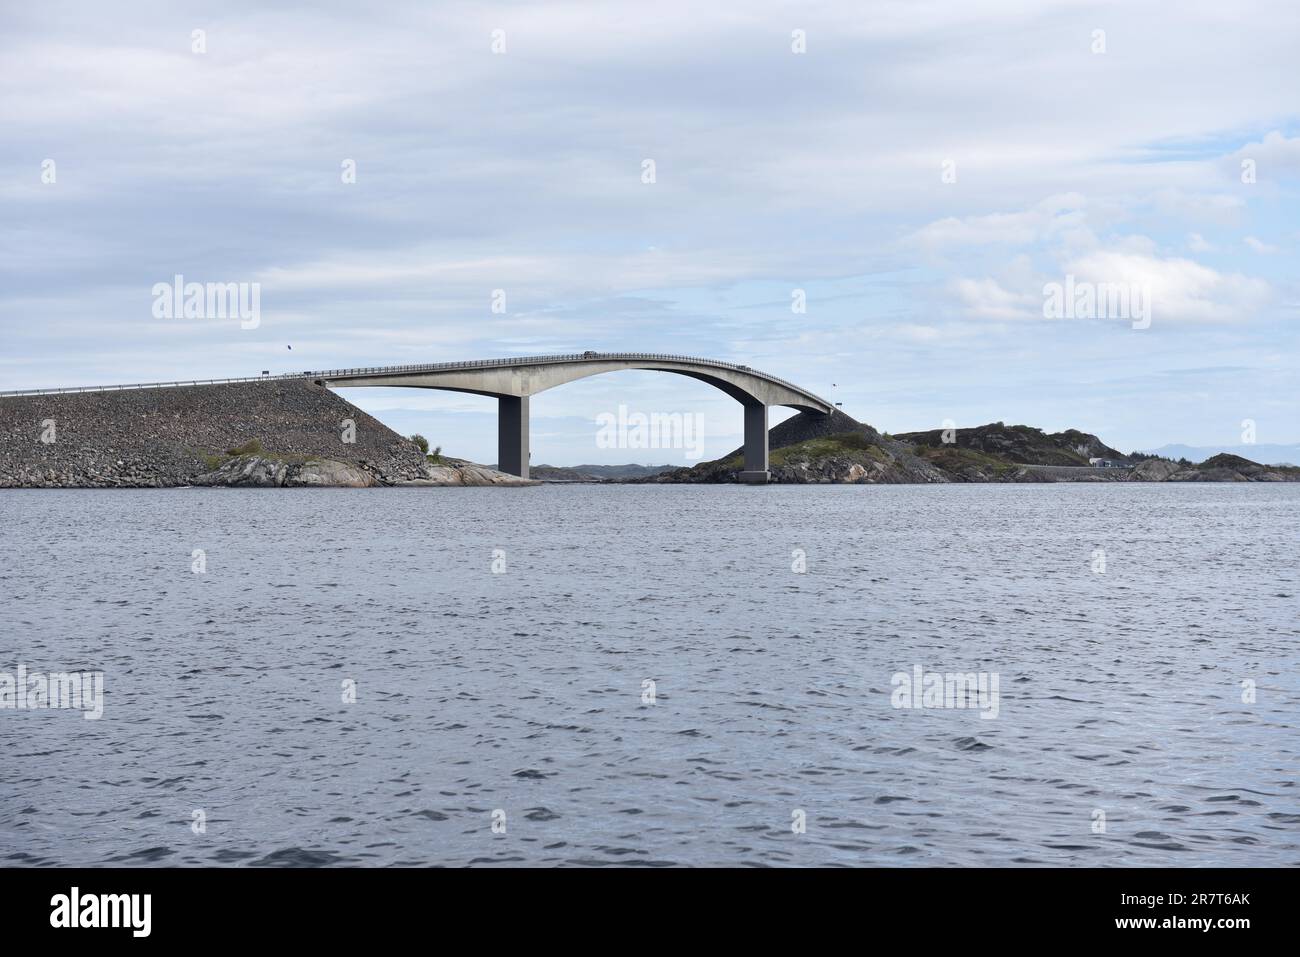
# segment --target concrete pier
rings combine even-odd
[[[524,478],[529,478],[529,396],[498,396],[498,470]]]
[[[761,403],[746,403],[744,407],[744,469],[740,475],[741,481],[748,484],[765,484],[770,480],[768,438],[768,405]]]

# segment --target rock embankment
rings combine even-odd
[[[160,487],[211,485],[244,487],[387,486],[416,482],[430,484],[473,484],[473,477],[442,483],[419,447],[324,387],[305,379],[23,396],[0,396],[0,488],[28,487],[69,488]]]

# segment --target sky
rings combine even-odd
[[[1258,443],[1300,442],[1300,5],[1287,2],[929,2],[400,3],[43,3],[0,9],[0,390],[180,379],[588,351],[668,352],[745,363],[833,399],[855,418],[892,433],[996,421],[1090,432],[1125,452],[1173,443],[1238,445],[1248,422]],[[698,415],[706,458],[741,444],[742,407],[702,382],[653,372],[617,372],[572,383],[532,399],[532,463],[689,463],[699,448],[602,448],[597,417],[618,411]],[[496,405],[492,398],[415,389],[343,389],[341,394],[402,433],[421,432],[448,454],[494,462]],[[258,284],[258,319],[159,317],[156,287],[178,275],[195,282]],[[1131,290],[1126,309],[1051,310],[1051,288]]]

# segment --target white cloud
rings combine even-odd
[[[1050,197],[1025,210],[1007,213],[995,213],[958,218],[948,217],[928,224],[909,236],[908,241],[927,247],[978,246],[989,244],[1025,245],[1058,238],[1066,232],[1086,231],[1086,203],[1082,194],[1071,193]]]
[[[1150,291],[1153,322],[1224,322],[1249,320],[1271,300],[1271,289],[1266,281],[1234,273],[1225,273],[1185,258],[1167,258],[1119,251],[1099,250],[1066,264],[1066,272],[1080,280],[1095,283],[1111,283],[1142,286]]]
[[[1240,161],[1248,159],[1254,161],[1257,181],[1264,182],[1280,178],[1300,175],[1300,136],[1289,138],[1276,129],[1265,135],[1261,141],[1247,144],[1231,154],[1229,165],[1235,173],[1240,170]]]
[[[1019,320],[1042,318],[1041,297],[1028,292],[1005,289],[995,278],[977,279],[958,279],[953,286],[957,298],[968,315],[975,318],[997,320]]]

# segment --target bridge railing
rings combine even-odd
[[[588,360],[674,361],[744,372],[786,387],[797,393],[816,399],[830,407],[832,403],[788,381],[745,365],[717,360],[674,354],[642,353],[583,353],[540,356],[524,356],[501,359],[460,361],[423,364],[326,370],[314,373],[315,378],[336,380],[388,374],[414,374],[432,372],[507,367],[522,364],[549,364]]]
[[[828,401],[788,381],[741,364],[674,354],[644,353],[583,353],[557,355],[512,357],[508,358],[370,367],[362,367],[270,375],[213,379],[178,380],[161,382],[75,387],[0,391],[0,397],[70,394],[92,392],[292,380],[305,379],[323,379],[339,381],[377,375],[407,374],[506,367],[524,364],[548,364],[598,360],[665,361],[688,363],[744,372],[777,384],[830,406]]]
[[[182,380],[128,384],[119,384],[77,387],[13,390],[0,391],[0,397],[9,397],[72,394],[95,392],[178,387],[256,382],[280,381],[294,379],[312,378],[312,374],[304,373],[246,377]]]

